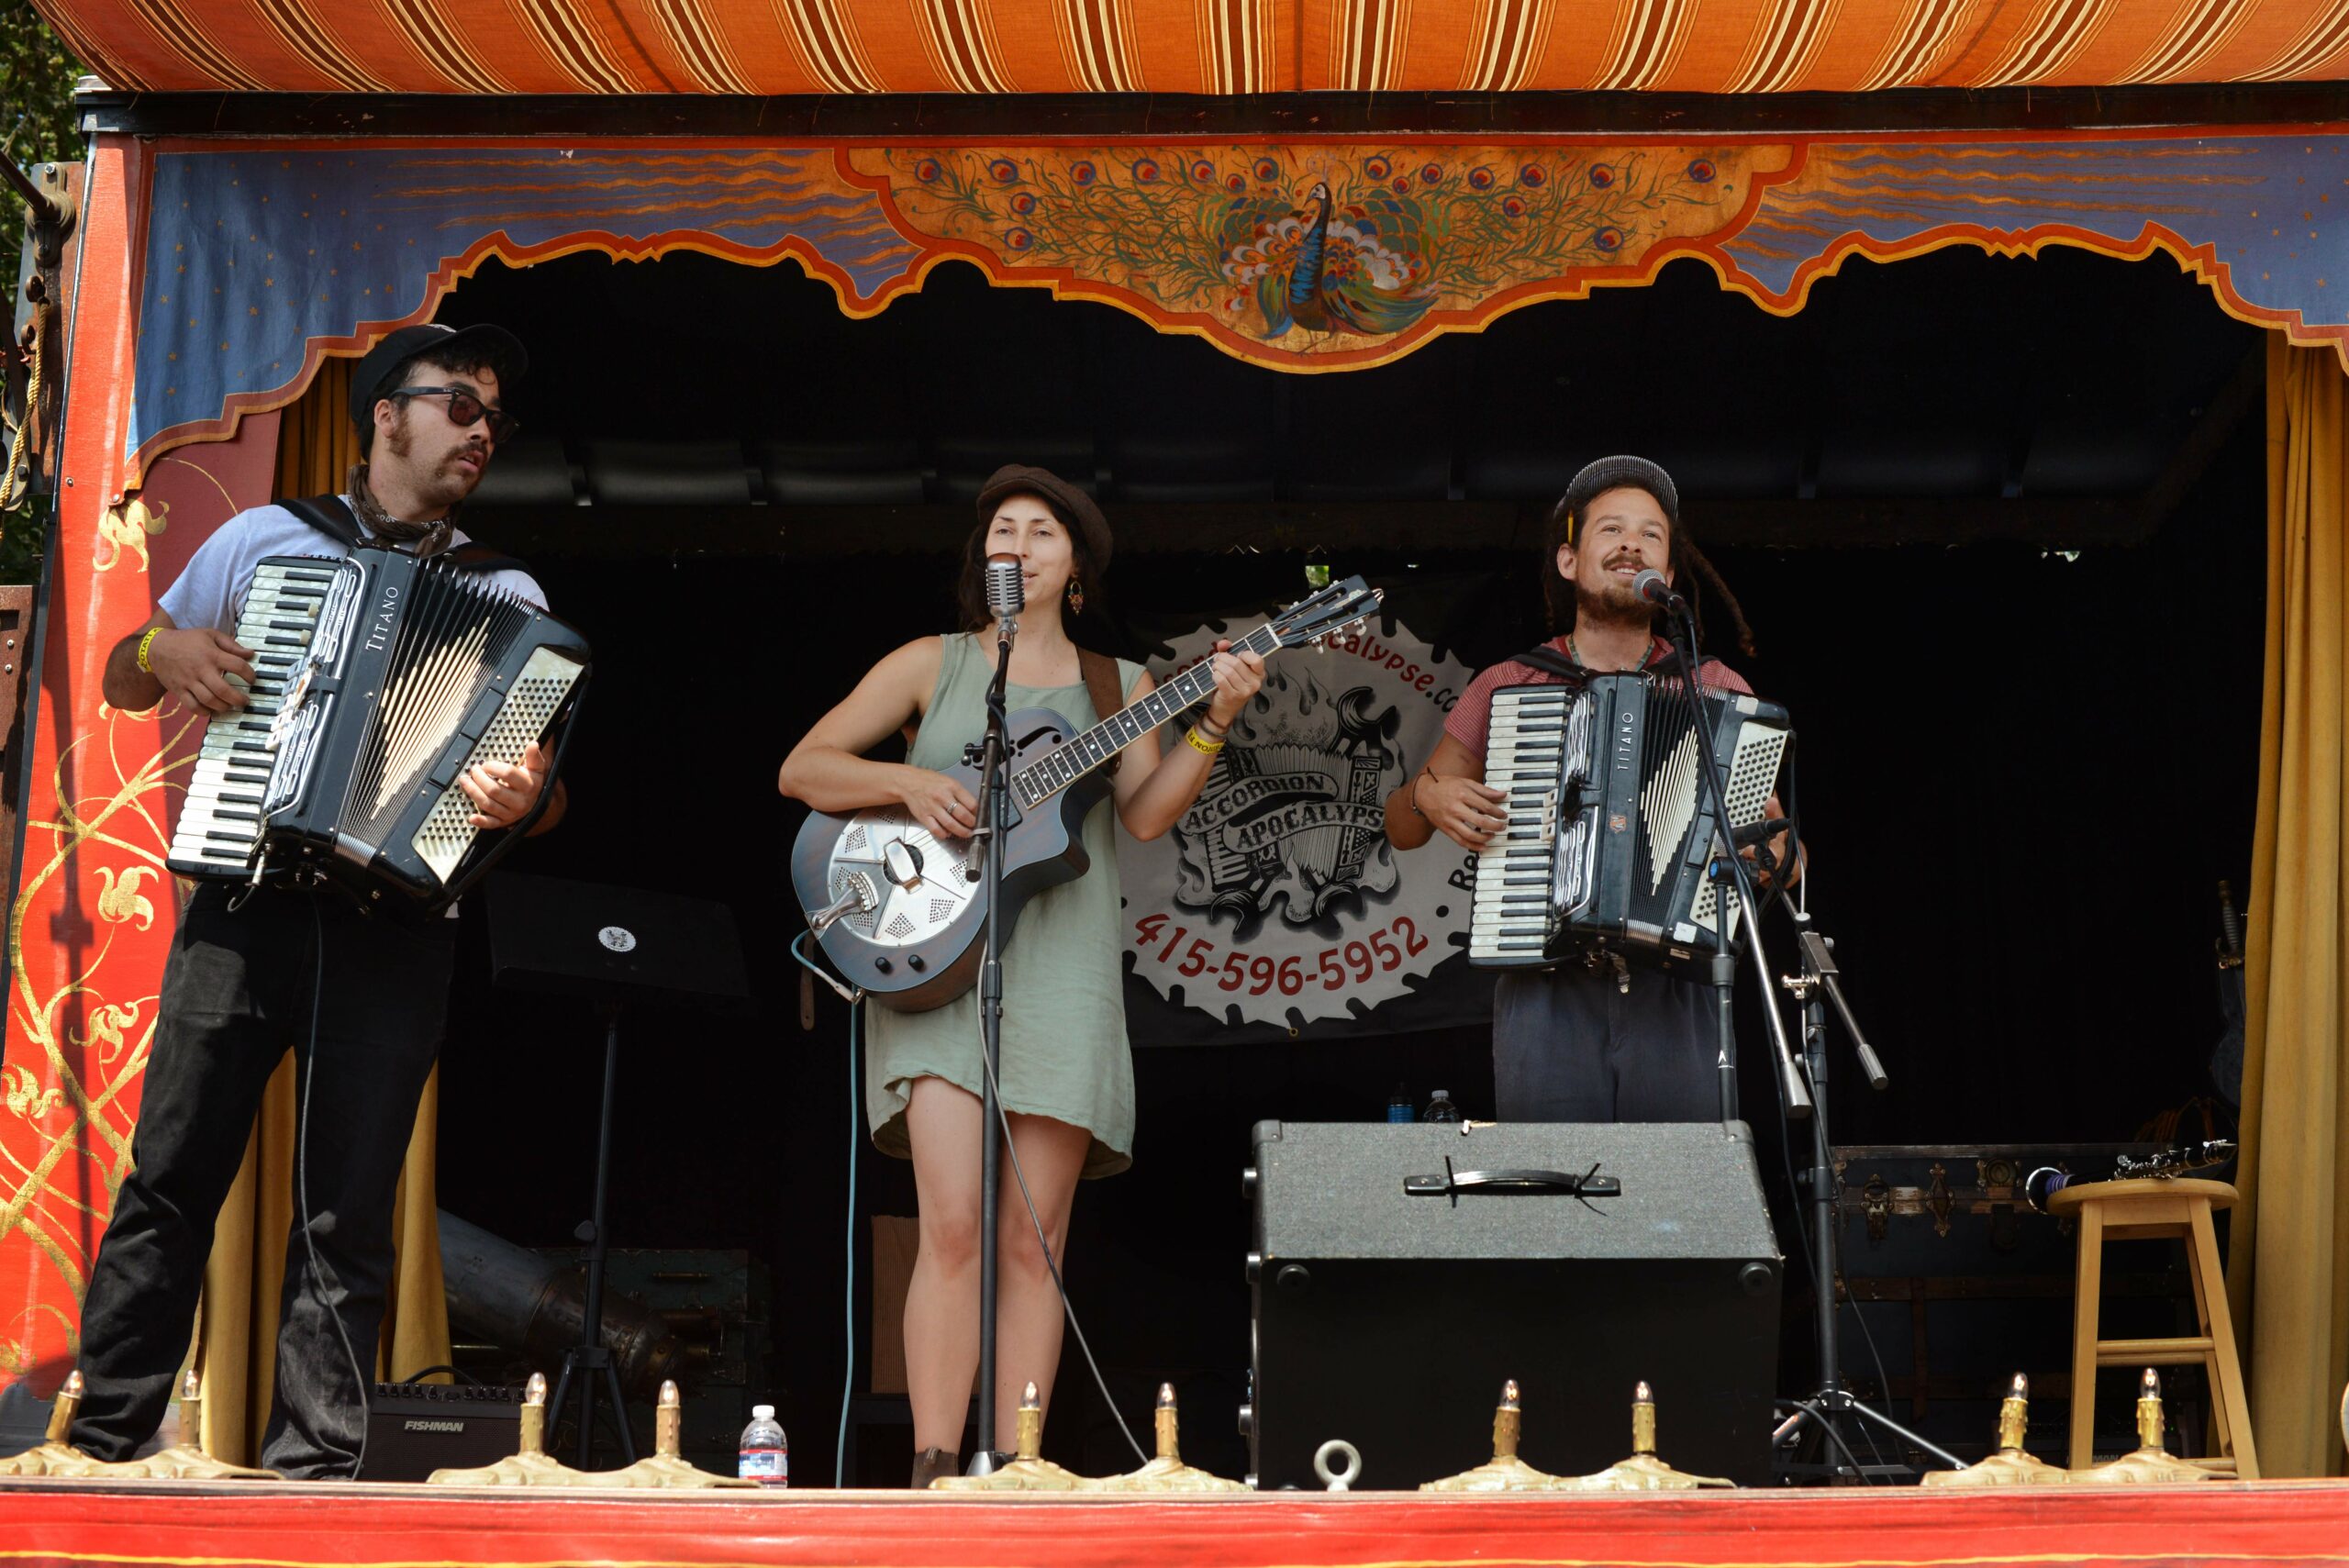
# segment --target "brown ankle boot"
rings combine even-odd
[[[911,1488],[918,1490],[929,1490],[932,1481],[958,1473],[957,1456],[953,1451],[933,1446],[919,1451],[914,1459],[911,1474]]]

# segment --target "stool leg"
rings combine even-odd
[[[2231,1415],[2220,1372],[2221,1353],[2212,1326],[2210,1302],[2212,1285],[2205,1277],[2203,1262],[2195,1240],[2192,1209],[2181,1240],[2186,1252],[2196,1318],[2197,1334],[2210,1340],[2211,1348],[2202,1353],[2210,1412],[2205,1424],[2212,1457],[2233,1458],[2232,1431],[2238,1417]],[[2181,1435],[2187,1430],[2181,1418]]]
[[[2078,1215],[2078,1260],[2076,1273],[2069,1468],[2083,1470],[2092,1463],[2103,1225],[2101,1204],[2091,1201],[2082,1204]]]
[[[2209,1322],[2222,1412],[2221,1440],[2236,1460],[2235,1476],[2245,1481],[2260,1478],[2237,1345],[2232,1328],[2208,1200],[2199,1200],[2191,1205],[2188,1243],[2191,1251],[2190,1267],[2198,1281],[2198,1290],[2207,1297]]]

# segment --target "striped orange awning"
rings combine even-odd
[[[85,62],[117,89],[484,94],[1266,93],[1301,90],[1472,92],[1542,89],[1739,93],[2324,80],[2349,74],[2349,0],[33,0]]]

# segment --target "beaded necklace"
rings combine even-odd
[[[1567,635],[1568,651],[1575,663],[1586,669],[1595,669],[1581,653],[1574,633],[1570,630]],[[1648,668],[1655,654],[1655,640],[1652,636],[1638,663],[1630,673],[1640,673]]]

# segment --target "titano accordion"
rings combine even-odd
[[[554,762],[589,673],[589,647],[575,630],[446,557],[425,559],[369,545],[343,559],[284,556],[259,562],[234,636],[255,654],[247,707],[214,717],[207,725],[167,855],[170,869],[191,877],[313,882],[334,876],[375,897],[387,889],[430,906],[453,900],[519,836],[513,830],[485,836],[468,822],[474,807],[455,781],[473,763],[517,761],[532,741],[546,740]]]
[[[1505,794],[1506,826],[1477,856],[1469,948],[1472,967],[1547,968],[1573,959],[1666,968],[1709,957],[1735,938],[1735,893],[1709,875],[1717,845],[1710,795],[1701,787],[1700,721],[1709,727],[1725,776],[1724,795],[1732,828],[1760,819],[1791,734],[1785,709],[1747,695],[1707,689],[1695,698],[1677,673],[1595,675],[1582,685],[1535,684],[1494,691],[1484,782]]]

